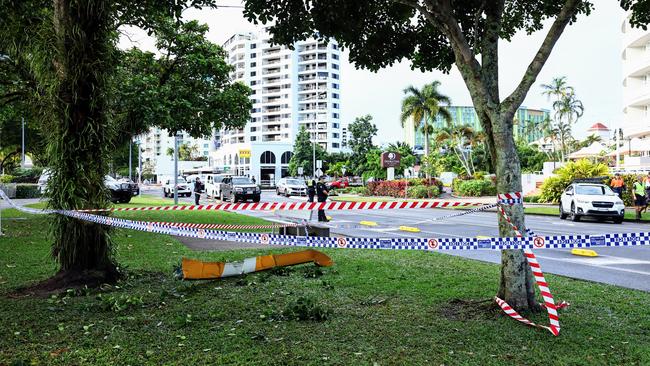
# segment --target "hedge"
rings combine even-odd
[[[380,181],[367,183],[367,195],[378,196],[386,196],[399,198],[403,198],[405,195],[405,190],[408,196],[411,187],[437,187],[437,193],[435,196],[439,195],[442,189],[442,182],[434,178],[429,180],[425,179],[413,179],[405,180],[405,179],[390,181]],[[435,191],[431,190],[427,190],[427,195],[432,195]],[[421,193],[425,191],[417,191]]]
[[[410,186],[407,190],[407,194],[408,198],[422,199],[423,198],[437,198],[440,194],[440,189],[436,186],[426,186],[419,185],[415,186]]]
[[[479,197],[480,196],[492,196],[496,195],[496,186],[491,180],[483,179],[475,179],[467,180],[455,179],[452,184],[453,191],[457,194],[461,196]]]
[[[16,189],[16,199],[39,198],[42,196],[37,184],[17,184]]]

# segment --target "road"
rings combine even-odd
[[[439,209],[418,210],[389,210],[384,211],[368,210],[327,212],[333,219],[330,223],[332,232],[341,235],[363,237],[459,237],[498,236],[496,212],[483,212],[437,221],[431,219],[448,215],[451,210]],[[650,292],[650,247],[619,247],[617,248],[597,248],[598,257],[591,258],[572,255],[569,250],[559,249],[545,249],[536,252],[544,272],[642,290]],[[584,220],[580,222],[561,220],[557,217],[528,215],[526,219],[527,227],[539,235],[598,234],[650,231],[648,224],[627,223],[617,224]],[[496,251],[449,251],[448,254],[494,263],[500,263],[500,253]],[[279,197],[273,192],[263,191],[262,201],[294,201],[301,198],[291,198]],[[275,220],[282,219],[272,212],[245,212],[249,215]],[[416,227],[422,231],[415,233],[406,232],[398,230],[400,225]],[[282,213],[304,218],[310,213],[294,211]],[[362,220],[377,222],[377,227],[369,227],[358,224]],[[161,195],[161,192],[142,191],[146,193]],[[180,198],[184,202],[194,202],[189,198]]]

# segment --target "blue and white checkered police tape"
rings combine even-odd
[[[143,221],[136,221],[96,215],[85,213],[66,211],[65,215],[97,223],[116,227],[176,236],[247,243],[254,243],[270,245],[327,248],[374,249],[401,250],[474,250],[531,249],[549,249],[582,248],[610,246],[627,246],[650,245],[650,232],[594,235],[531,236],[522,238],[510,237],[503,238],[499,237],[486,239],[468,238],[427,238],[415,237],[385,238],[355,237],[316,237],[294,236],[263,233],[255,233],[235,232],[176,227],[163,224]]]

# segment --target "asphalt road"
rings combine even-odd
[[[439,209],[397,210],[384,211],[368,210],[327,212],[333,218],[330,223],[332,232],[341,235],[363,237],[459,237],[498,236],[496,212],[483,212],[437,221],[431,219],[449,214],[451,210]],[[570,250],[552,249],[537,250],[536,254],[544,272],[642,290],[650,292],[650,247],[597,248],[598,257],[581,257],[570,254]],[[527,227],[539,235],[598,234],[650,231],[648,224],[625,223],[621,224],[584,220],[580,222],[572,222],[549,216],[528,215],[526,219]],[[494,263],[500,263],[500,251],[449,251],[448,254]],[[262,201],[283,201],[300,199],[280,197],[273,192],[264,191],[262,195]],[[246,212],[246,214],[275,220],[287,219],[270,212]],[[308,218],[309,212],[294,211],[281,213],[300,219]],[[416,233],[406,232],[398,230],[400,225],[416,227],[422,231]],[[361,220],[377,222],[377,227],[369,227],[358,224]],[[184,202],[194,202],[189,198],[180,198]],[[161,192],[148,192],[143,189],[143,193],[162,194]]]

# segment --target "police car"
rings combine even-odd
[[[595,217],[599,219],[610,219],[618,224],[622,223],[624,218],[625,208],[623,201],[607,186],[596,180],[577,180],[570,184],[563,192],[560,199],[559,210],[561,219],[569,218],[573,221],[578,221],[585,216]]]

